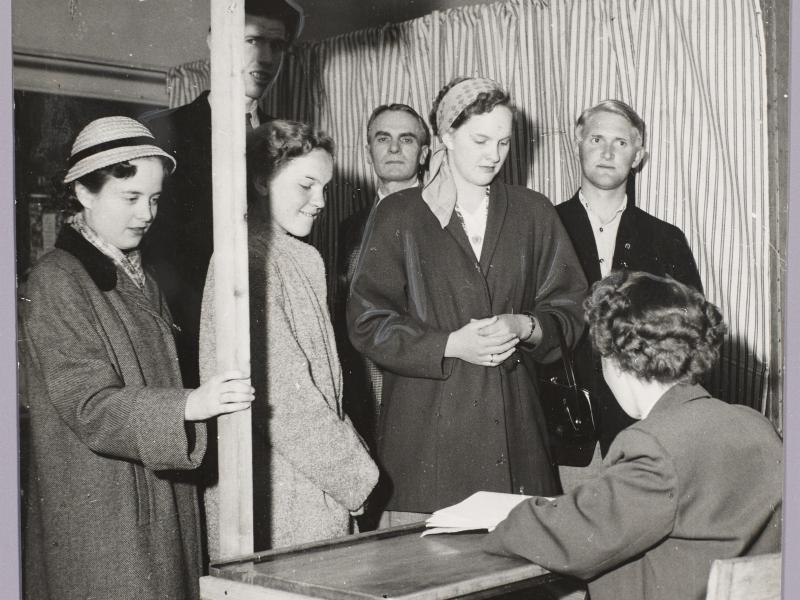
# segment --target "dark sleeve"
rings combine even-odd
[[[518,505],[484,541],[484,549],[490,553],[523,557],[550,570],[588,579],[610,570],[656,545],[671,533],[675,522],[679,492],[677,475],[672,462],[656,439],[642,431],[629,429],[621,433],[615,442],[613,451],[605,463],[606,469],[600,477],[583,484],[570,493],[553,499],[533,498]]]
[[[355,268],[359,254],[360,247],[364,233],[364,226],[369,214],[368,212],[358,211],[346,219],[342,224],[340,228],[340,244],[338,256],[339,280],[345,295],[348,293],[349,287],[353,277]]]
[[[30,281],[29,299],[23,325],[24,339],[30,367],[40,374],[49,401],[64,422],[83,443],[96,453],[112,457],[137,461],[152,470],[191,469],[199,466],[206,449],[205,424],[185,424],[184,415],[186,400],[190,390],[126,384],[108,355],[113,350],[101,323],[92,309],[92,303],[72,274],[61,270],[50,269],[48,273],[41,273]]]
[[[384,200],[373,210],[368,218],[358,260],[356,264],[347,305],[348,333],[353,346],[380,366],[403,376],[446,380],[452,369],[452,358],[444,359],[444,352],[450,332],[433,329],[411,315],[408,304],[408,295],[414,295],[413,279],[408,272],[420,268],[418,251],[413,227],[406,226],[398,203],[393,204]]]
[[[551,362],[560,356],[559,344],[554,319],[559,322],[569,347],[575,346],[584,329],[584,324],[582,304],[589,290],[584,273],[568,235],[555,209],[545,197],[537,195],[535,228],[536,248],[530,275],[537,284],[533,307],[524,307],[537,317],[542,328],[542,341],[530,350],[535,359],[541,362]]]
[[[671,271],[670,275],[678,281],[695,288],[703,294],[703,286],[693,254],[684,233],[677,228],[675,230],[670,238],[671,246],[670,252],[671,260]]]

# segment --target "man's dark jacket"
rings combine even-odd
[[[206,274],[213,250],[211,155],[211,110],[206,90],[192,102],[183,106],[142,116],[141,120],[150,128],[159,144],[176,157],[177,168],[174,174],[166,178],[157,216],[143,243],[143,260],[151,269],[166,298],[176,324],[181,329],[176,341],[184,385],[191,388],[199,386],[198,355],[200,309]],[[261,114],[261,123],[270,119]]]
[[[637,207],[629,200],[619,225],[613,259],[612,271],[622,269],[647,272],[659,276],[669,276],[702,292],[703,288],[694,258],[685,236],[678,227],[656,218]],[[599,357],[593,353],[587,328],[575,350],[575,367],[581,383],[588,388],[594,400],[601,451],[604,457],[613,440],[619,432],[634,422],[619,406],[603,378]],[[586,210],[576,193],[570,200],[557,206],[556,210],[571,240],[586,278],[590,286],[601,279],[599,259],[594,236]]]

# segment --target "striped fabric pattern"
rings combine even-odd
[[[749,405],[764,412],[772,398],[768,386],[773,298],[769,298],[769,228],[765,42],[759,0],[511,0],[441,11],[410,21],[351,33],[294,48],[265,109],[268,113],[312,122],[329,132],[337,142],[337,171],[326,213],[311,237],[326,259],[331,296],[345,292],[337,289],[337,226],[344,218],[367,203],[375,183],[365,156],[365,125],[371,110],[380,103],[406,102],[426,116],[440,87],[457,75],[487,76],[506,85],[519,111],[512,148],[502,174],[507,182],[529,186],[547,195],[556,204],[568,199],[579,186],[580,174],[573,137],[574,122],[582,109],[610,97],[630,103],[647,122],[649,156],[635,185],[638,206],[682,228],[691,244],[709,299],[719,305],[730,327],[721,362],[709,383],[714,393],[729,401]]]
[[[210,63],[206,58],[170,68],[167,73],[167,88],[169,107],[174,108],[191,102],[204,90],[209,89],[210,77]]]

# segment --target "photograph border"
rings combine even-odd
[[[0,278],[0,399],[0,454],[0,481],[5,482],[0,488],[0,507],[3,517],[0,521],[0,575],[5,597],[11,598],[20,597],[21,592],[19,503],[18,418],[16,340],[15,220],[13,142],[12,19],[11,0],[0,0],[0,183]]]
[[[4,597],[12,598],[20,596],[18,425],[16,338],[15,244],[13,145],[12,16],[11,0],[0,0],[0,179],[2,186],[0,210],[0,329],[0,389],[3,398],[0,416],[0,482],[0,508],[4,517],[0,522],[0,552]],[[796,499],[800,493],[800,470],[796,466],[800,460],[800,436],[791,432],[800,430],[800,406],[793,403],[792,396],[800,391],[800,369],[794,367],[800,363],[800,281],[799,261],[792,257],[800,256],[800,208],[796,206],[800,199],[800,125],[795,117],[800,116],[800,60],[790,60],[789,95],[789,157],[787,198],[799,198],[793,203],[788,201],[785,336],[785,396],[788,400],[784,406],[785,494],[784,499],[783,598],[793,597],[792,592],[800,593],[800,569],[792,568],[800,559],[800,505]],[[800,0],[791,0],[791,58],[794,50],[800,52]]]

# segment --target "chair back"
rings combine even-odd
[[[706,600],[781,600],[781,553],[776,553],[727,559],[715,560],[712,564],[706,596]]]

